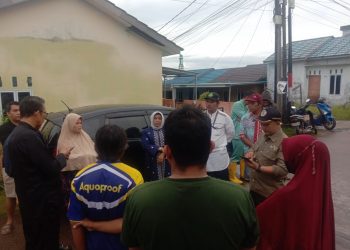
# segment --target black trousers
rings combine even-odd
[[[253,191],[250,191],[250,194],[254,203],[255,207],[256,207],[266,199],[267,197],[261,195]]]
[[[55,202],[54,203],[46,202],[42,202],[46,204],[37,204],[34,206],[26,204],[20,204],[20,210],[22,218],[23,229],[26,243],[26,250],[58,250],[59,246],[60,220],[60,216],[62,207]]]
[[[217,171],[207,172],[208,175],[215,178],[227,181],[229,181],[229,175],[228,168],[225,169],[220,171]]]

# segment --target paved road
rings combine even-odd
[[[326,143],[329,149],[331,157],[331,167],[332,189],[335,212],[336,242],[336,250],[350,250],[350,168],[350,121],[339,121],[334,131],[328,131],[320,129],[319,132],[318,138],[325,143]]]

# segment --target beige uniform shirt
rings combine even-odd
[[[273,174],[269,174],[255,171],[255,170],[252,171],[250,185],[250,190],[255,192],[265,197],[267,197],[273,193],[276,190],[283,186],[284,186],[283,180],[288,173],[288,171],[284,161],[281,145],[282,140],[287,137],[281,129],[281,130],[270,136],[262,135],[258,138],[257,142],[253,145],[254,157],[259,164],[263,166],[273,166]]]

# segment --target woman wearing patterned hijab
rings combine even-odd
[[[260,227],[260,240],[257,249],[262,250],[292,250],[296,249],[323,250],[335,250],[335,232],[333,204],[331,190],[330,167],[330,157],[328,149],[326,145],[309,135],[300,135],[285,139],[282,141],[282,148],[285,162],[289,172],[295,174],[289,183],[284,187],[276,191],[256,208],[258,218]]]
[[[146,167],[148,171],[144,175],[144,179],[147,181],[152,181],[162,179],[170,175],[170,168],[167,162],[164,158],[163,148],[164,144],[164,132],[163,128],[164,122],[164,117],[162,113],[158,111],[156,111],[151,114],[150,119],[151,123],[151,127],[143,130],[142,133],[142,143],[147,155],[147,162]]]

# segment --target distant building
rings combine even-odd
[[[200,69],[181,72],[165,78],[165,97],[168,99],[174,99],[178,101],[187,100],[193,100],[200,96],[203,93],[207,91],[214,91],[220,94],[223,101],[235,101],[241,99],[244,94],[251,91],[262,92],[266,85],[266,65],[262,64],[255,65],[249,65],[245,67],[236,68],[218,69],[211,68],[207,69]]]
[[[303,103],[307,97],[316,100],[320,97],[325,97],[330,103],[337,104],[341,104],[349,100],[350,96],[350,25],[346,26],[342,26],[343,37],[335,37],[331,36],[292,42],[293,73],[293,90],[292,92],[294,100],[300,101],[299,86],[301,89]],[[269,89],[274,89],[274,53],[263,62],[267,64],[267,80]]]
[[[10,100],[19,100],[28,95],[36,95],[45,97],[49,111],[64,110],[62,100],[72,107],[92,104],[117,103],[162,104],[162,57],[179,53],[183,49],[178,46],[107,0],[0,0],[0,110]]]

